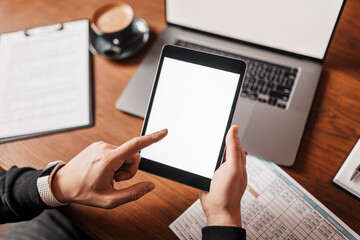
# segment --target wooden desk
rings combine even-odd
[[[360,135],[360,23],[358,15],[360,0],[350,0],[347,4],[330,48],[303,137],[295,165],[290,168],[284,168],[287,172],[355,231],[360,235],[360,202],[351,197],[331,184],[331,181],[354,145]],[[114,103],[134,74],[149,48],[150,44],[144,51],[132,58],[118,63],[109,61],[97,56],[94,59],[95,93],[95,126],[90,128],[13,142],[0,144],[0,161],[7,165],[30,166],[42,169],[49,162],[59,159],[68,161],[89,144],[95,141],[102,140],[119,145],[139,134],[143,120],[115,110]],[[198,191],[191,188],[140,171],[135,178],[128,183],[117,184],[121,187],[145,179],[154,181],[156,185],[155,191],[136,202],[127,204],[114,210],[103,210],[76,205],[71,206],[67,211],[77,224],[91,234],[103,239],[175,239],[175,236],[167,226],[198,198]],[[0,0],[0,33],[19,30],[29,27],[83,18],[90,18],[95,9],[110,0],[60,0],[20,0],[14,1]],[[165,28],[164,0],[127,0],[133,7],[137,16],[146,19],[151,27],[155,27],[155,36]]]

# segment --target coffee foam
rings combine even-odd
[[[103,32],[106,33],[110,33],[119,31],[125,28],[132,22],[134,15],[132,8],[128,5],[124,3],[120,3],[116,4],[112,4],[108,6],[107,5],[104,9],[100,9],[98,13],[94,16],[94,22],[98,29]]]

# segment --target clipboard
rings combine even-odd
[[[0,143],[72,130],[89,127],[94,125],[93,59],[89,47],[90,22],[86,19],[49,25],[26,29],[22,31],[7,33],[0,35],[0,89]]]

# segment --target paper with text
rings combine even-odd
[[[90,123],[89,90],[89,24],[86,19],[72,22],[65,23],[62,30],[42,31],[33,31],[29,37],[22,31],[0,35],[0,141],[5,138],[24,135],[70,128],[87,125]]]
[[[289,239],[293,240],[308,239],[360,239],[360,237],[301,186],[280,168],[276,164],[247,155],[248,186],[241,203],[243,227],[246,229],[247,239]],[[206,224],[206,219],[200,204],[200,200],[198,200],[190,207],[169,226],[173,232],[182,240],[194,240],[201,239],[201,230]]]
[[[350,181],[351,177],[353,174],[355,170],[360,164],[360,138],[343,164],[333,180],[333,182],[351,193],[360,198],[360,176],[355,177],[354,179]]]

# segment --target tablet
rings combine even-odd
[[[169,133],[164,139],[140,151],[141,159],[139,169],[203,190],[208,191],[214,171],[220,166],[224,151],[226,134],[231,124],[247,63],[241,60],[170,45],[163,46],[163,48],[154,82],[152,91],[144,121],[141,136],[167,128]]]

